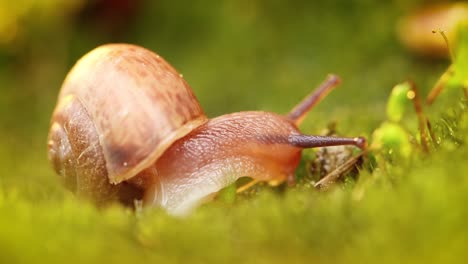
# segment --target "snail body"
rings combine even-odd
[[[307,97],[286,116],[260,111],[240,112],[209,119],[205,115],[190,87],[175,69],[158,55],[141,47],[125,44],[110,44],[96,48],[77,62],[64,81],[52,118],[49,136],[49,159],[67,187],[79,195],[101,204],[116,200],[131,205],[135,199],[143,200],[144,204],[164,207],[169,213],[180,214],[187,212],[212,194],[235,181],[240,177],[247,176],[263,181],[282,181],[292,177],[300,159],[302,148],[335,145],[353,145],[363,148],[366,144],[364,138],[340,138],[302,135],[297,127],[307,112],[340,80],[332,75],[318,90]]]

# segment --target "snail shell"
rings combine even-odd
[[[53,112],[49,137],[49,157],[58,173],[63,176],[66,185],[77,192],[89,196],[95,200],[106,200],[110,197],[118,195],[124,187],[115,185],[131,178],[155,162],[173,142],[186,135],[195,128],[206,122],[206,117],[190,87],[175,69],[157,54],[141,47],[125,44],[109,44],[94,49],[77,62],[64,81],[58,100],[57,106]]]

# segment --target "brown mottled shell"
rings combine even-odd
[[[110,44],[96,48],[79,60],[67,76],[59,96],[59,102],[71,98],[78,99],[90,117],[98,133],[110,182],[119,183],[132,177],[156,161],[173,142],[182,137],[206,121],[206,117],[190,87],[173,67],[157,54],[141,47],[125,44]],[[60,114],[63,103],[59,103],[54,112],[53,119]]]

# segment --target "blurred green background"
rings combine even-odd
[[[252,261],[256,263],[287,260],[324,262],[354,260],[378,260],[380,255],[376,251],[398,248],[385,262],[404,260],[438,261],[433,254],[440,253],[440,259],[447,260],[462,251],[463,237],[457,237],[452,251],[434,252],[440,244],[420,244],[432,239],[417,223],[405,224],[414,208],[393,197],[382,202],[390,211],[371,203],[358,210],[357,216],[348,217],[352,206],[347,202],[349,193],[339,192],[320,198],[315,194],[299,192],[284,200],[268,194],[250,204],[237,207],[232,213],[229,209],[203,209],[188,220],[173,219],[156,210],[147,213],[140,218],[120,207],[99,211],[87,203],[75,199],[61,187],[47,160],[46,145],[49,121],[62,80],[77,59],[98,45],[111,42],[122,42],[138,44],[158,53],[183,74],[209,116],[244,110],[264,110],[285,113],[329,73],[336,73],[342,77],[344,83],[316,108],[304,122],[303,131],[313,134],[322,130],[329,122],[336,121],[342,135],[369,135],[385,118],[385,105],[392,86],[409,78],[414,80],[425,95],[448,65],[448,61],[418,57],[406,51],[398,41],[395,32],[399,18],[429,1],[324,0],[318,1],[239,0],[235,1],[156,1],[104,0],[96,1],[74,0],[12,1],[0,0],[0,262],[74,261],[150,261],[179,262],[189,259],[195,263],[209,261]],[[434,201],[428,201],[417,216],[433,218],[441,215],[431,215]],[[414,247],[399,246],[400,237],[393,237],[394,231],[403,233],[401,239],[413,239]],[[394,219],[373,228],[374,223],[391,216],[392,210],[403,210]],[[446,239],[446,230],[442,228],[434,239]],[[442,223],[452,223],[453,215],[441,217]],[[264,211],[257,211],[257,203],[269,207]],[[428,183],[422,192],[441,184]],[[379,201],[380,193],[376,191],[372,199]],[[436,208],[445,209],[445,199]],[[461,158],[459,170],[466,171]]]
[[[344,83],[326,99],[306,120],[304,128],[312,133],[324,127],[329,122],[337,120],[347,135],[370,133],[384,116],[383,105],[393,85],[408,78],[414,78],[422,88],[427,89],[433,84],[447,63],[422,60],[407,54],[396,39],[395,29],[398,19],[420,3],[404,1],[382,2],[366,0],[354,1],[322,1],[313,3],[308,1],[201,1],[196,3],[176,4],[169,1],[71,1],[49,0],[41,1],[2,2],[1,11],[8,15],[0,15],[0,83],[1,89],[0,114],[2,155],[5,159],[0,170],[6,181],[13,177],[15,183],[25,180],[27,184],[50,184],[51,175],[46,158],[46,140],[50,117],[63,79],[76,60],[98,45],[111,42],[135,43],[157,52],[177,68],[192,87],[208,115],[213,116],[243,110],[266,110],[285,113],[310,91],[329,73],[340,74]],[[371,120],[376,125],[350,126],[361,119]]]

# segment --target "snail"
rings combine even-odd
[[[100,206],[114,200],[130,205],[136,200],[142,200],[143,204],[161,207],[171,214],[185,214],[222,188],[245,176],[261,181],[283,181],[293,178],[303,148],[339,145],[353,145],[363,149],[367,143],[363,137],[345,138],[305,135],[298,130],[298,126],[309,110],[340,82],[339,76],[330,75],[318,89],[310,94],[287,115],[258,111],[239,112],[208,119],[188,84],[176,70],[160,56],[144,48],[128,44],[108,44],[96,48],[81,58],[69,72],[59,93],[57,105],[52,115],[48,141],[48,156],[55,170],[61,177],[66,187],[80,196],[92,200]]]

